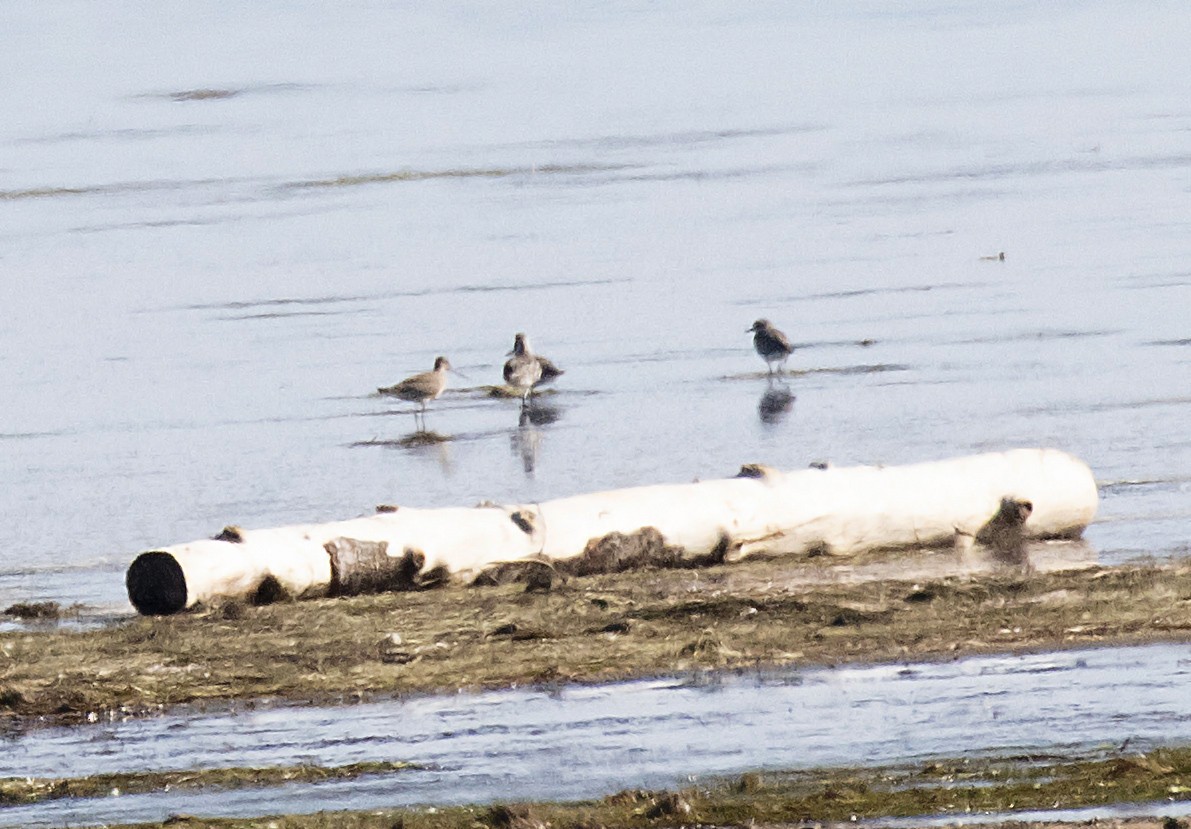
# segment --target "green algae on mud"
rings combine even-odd
[[[0,722],[92,722],[160,711],[173,705],[264,699],[331,704],[412,693],[497,688],[539,683],[612,681],[697,670],[952,658],[960,655],[1191,638],[1191,565],[1143,565],[1028,574],[1017,570],[920,580],[833,581],[832,562],[747,561],[699,570],[653,570],[569,578],[530,590],[521,583],[284,603],[261,607],[232,605],[164,618],[139,618],[108,628],[79,631],[8,631],[0,633]]]
[[[0,778],[0,806],[25,805],[64,798],[80,798],[193,789],[238,789],[348,779],[414,769],[417,765],[395,762],[363,762],[340,766],[326,767],[311,765],[259,768],[238,767],[151,772],[112,773],[78,778],[42,778],[28,777]]]
[[[426,809],[376,810],[240,819],[173,818],[168,824],[231,829],[268,826],[272,829],[310,829],[327,826],[384,829],[606,829],[690,826],[787,826],[862,822],[883,818],[995,816],[1000,824],[1012,822],[1013,811],[1071,809],[1115,803],[1176,802],[1191,794],[1191,747],[1157,749],[1147,754],[1112,754],[1074,759],[1022,756],[937,760],[922,765],[759,772],[703,782],[677,791],[625,791],[594,801],[563,803],[518,803]],[[1154,815],[1162,815],[1162,805],[1156,805]],[[1187,826],[1171,819],[1165,825]]]

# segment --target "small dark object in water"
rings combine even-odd
[[[4,611],[4,615],[25,620],[35,620],[56,619],[60,618],[62,611],[61,607],[57,602],[49,601],[29,603],[17,603],[10,606]]]
[[[395,505],[381,504],[375,507],[376,513],[381,514],[394,513],[398,511],[399,507]]]
[[[1005,253],[1002,251],[997,254],[993,255],[980,256],[980,259],[984,261],[1005,261],[1006,257]]]

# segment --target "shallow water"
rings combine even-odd
[[[121,796],[0,810],[0,825],[41,825],[158,820],[173,812],[212,815],[241,815],[421,804],[479,803],[496,800],[592,798],[625,788],[682,786],[690,776],[729,775],[753,769],[801,769],[828,766],[899,764],[976,753],[1019,754],[1113,751],[1128,739],[1131,750],[1191,741],[1191,654],[1182,646],[1154,645],[1019,656],[979,657],[949,663],[770,671],[732,676],[709,674],[684,679],[437,697],[365,704],[342,710],[278,707],[215,715],[180,715],[79,729],[42,729],[8,739],[0,753],[0,775],[85,775],[118,768],[126,771],[308,763],[333,765],[372,760],[409,761],[426,768],[344,782],[242,791]]]
[[[697,2],[677,13],[645,2],[386,5],[367,0],[169,6],[13,0],[0,5],[0,51],[10,58],[0,84],[0,459],[0,608],[31,599],[83,604],[82,625],[128,613],[122,572],[138,550],[211,535],[229,523],[252,527],[346,518],[385,502],[429,506],[552,498],[594,489],[732,475],[741,464],[901,463],[1018,446],[1056,446],[1085,458],[1101,483],[1102,508],[1085,550],[1103,562],[1188,555],[1191,518],[1191,234],[1186,233],[1191,174],[1191,15],[1175,0],[988,4],[965,0],[823,4]],[[0,774],[56,774],[200,764],[422,760],[439,768],[348,784],[165,799],[136,797],[5,812],[4,820],[26,823],[224,811],[594,793],[758,766],[897,761],[925,754],[1190,739],[1180,650],[1152,647],[895,669],[857,669],[674,687],[665,683],[427,700],[333,711],[262,710],[30,734],[4,745]],[[454,440],[410,448],[411,409],[373,393],[447,354],[472,388],[494,381],[516,330],[567,370],[532,422],[519,427],[517,403],[454,392],[431,404],[426,425]],[[770,317],[798,346],[785,381],[770,385],[744,331],[758,317]]]
[[[1088,536],[1103,561],[1187,554],[1191,502],[1191,328],[1186,207],[1191,181],[1191,21],[1180,2],[1104,2],[998,6],[963,1],[841,5],[696,3],[678,15],[648,4],[518,4],[476,13],[468,4],[267,3],[234,10],[210,0],[167,12],[127,4],[14,1],[0,8],[0,49],[19,65],[21,82],[0,84],[0,306],[0,456],[0,604],[39,598],[125,611],[122,570],[138,550],[209,535],[228,523],[261,526],[352,517],[380,502],[437,505],[536,500],[606,487],[731,475],[743,461],[794,469],[824,458],[838,464],[908,462],[1022,445],[1055,445],[1087,459],[1103,484],[1103,512]],[[518,427],[517,402],[454,394],[432,404],[427,426],[456,440],[412,449],[393,445],[414,430],[409,408],[371,394],[447,353],[473,386],[493,381],[518,329],[567,370],[539,423]],[[757,316],[771,317],[800,347],[775,398],[744,330]]]

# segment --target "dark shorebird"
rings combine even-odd
[[[528,399],[536,386],[551,382],[564,372],[547,358],[534,354],[524,333],[516,333],[513,349],[507,355],[511,357],[503,366],[503,376],[506,383],[521,392],[523,408],[527,404]]]
[[[785,334],[776,328],[767,319],[758,319],[748,331],[754,334],[753,342],[755,350],[766,361],[769,372],[773,373],[775,363],[784,367],[785,361],[794,350]]]
[[[440,356],[435,359],[433,371],[421,373],[411,376],[392,386],[378,389],[378,393],[395,396],[403,400],[420,403],[421,427],[424,431],[425,423],[424,418],[427,402],[440,397],[447,385],[447,371],[451,370],[450,362],[446,357]],[[415,424],[417,425],[419,412],[415,412]]]

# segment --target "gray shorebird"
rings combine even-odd
[[[406,401],[420,403],[421,427],[424,431],[425,423],[424,418],[427,402],[440,397],[447,385],[447,371],[451,370],[451,364],[445,356],[438,356],[435,361],[433,371],[421,373],[411,376],[392,386],[378,389],[378,393],[394,396]],[[415,422],[417,426],[419,412],[415,412]]]
[[[507,354],[511,358],[504,364],[503,375],[505,382],[521,392],[523,408],[527,404],[529,397],[536,386],[551,382],[564,372],[547,358],[534,354],[524,333],[516,333],[513,349]]]
[[[754,334],[753,342],[755,350],[766,362],[770,373],[774,372],[774,364],[778,364],[783,367],[786,360],[794,349],[785,334],[776,328],[767,319],[757,319],[748,331]]]

